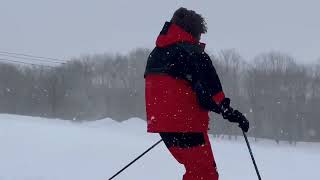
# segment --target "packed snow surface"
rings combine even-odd
[[[74,122],[62,120],[52,120],[41,118],[1,114],[0,119],[0,180],[106,180],[125,165],[156,142],[160,137],[156,134],[146,134],[146,122],[137,118],[133,118],[121,123],[116,122],[111,119],[106,119],[90,122]],[[284,143],[277,145],[273,141],[263,140],[256,142],[250,140],[263,180],[313,180],[320,179],[319,169],[320,155],[320,143],[299,143],[295,146]],[[221,180],[256,180],[257,178],[244,140],[240,136],[237,141],[211,137],[212,144]],[[183,166],[177,163],[166,150],[162,143],[114,179],[123,180],[180,180],[184,171]]]

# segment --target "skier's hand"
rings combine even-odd
[[[239,127],[245,132],[248,132],[249,126],[249,122],[243,114],[237,110],[232,110],[234,109],[230,107],[230,100],[229,98],[225,98],[220,105],[221,110],[223,118],[226,119],[231,122],[238,123],[239,123]]]
[[[220,110],[222,115],[224,119],[228,119],[230,121],[229,119],[232,117],[233,113],[234,110],[230,107],[230,100],[229,98],[225,98],[221,103],[220,106],[219,104],[221,110]]]
[[[237,122],[239,123],[239,127],[245,132],[248,132],[249,128],[249,122],[245,116],[240,112],[237,110],[236,109],[233,113],[233,122]]]

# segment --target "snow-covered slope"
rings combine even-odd
[[[0,115],[0,180],[105,180],[158,140],[159,136],[155,134],[149,134],[145,133],[146,123],[142,120],[133,118],[121,123],[108,119],[93,122],[77,123],[59,120],[50,120],[42,118],[10,115]],[[313,180],[320,179],[318,171],[320,159],[320,144],[314,143],[298,143],[297,147],[285,144],[277,145],[270,141],[260,141],[256,143],[251,141],[258,165],[265,180]],[[221,180],[257,180],[244,139],[234,140],[224,140],[211,138]],[[115,179],[124,180],[180,180],[184,170],[182,166],[173,159],[162,144],[161,144]]]

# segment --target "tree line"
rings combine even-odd
[[[0,113],[5,113],[38,116],[52,118],[70,119],[75,121],[94,120],[109,117],[119,121],[125,120],[131,117],[139,117],[145,119],[144,84],[143,76],[146,62],[150,49],[138,49],[125,55],[112,55],[108,54],[90,55],[77,58],[63,65],[50,68],[34,66],[19,66],[11,64],[0,63]],[[320,62],[308,65],[299,64],[290,55],[279,52],[271,52],[259,54],[249,63],[234,50],[225,50],[211,56],[214,65],[221,79],[225,93],[232,101],[232,106],[238,109],[245,114],[251,123],[250,136],[273,139],[277,142],[284,140],[289,142],[304,141],[320,141],[320,110]],[[240,135],[239,127],[227,122],[216,114],[211,114],[211,127],[210,132],[217,135]]]

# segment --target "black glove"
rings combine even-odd
[[[239,126],[244,132],[248,132],[249,128],[249,122],[245,116],[240,112],[237,110],[236,109],[233,113],[232,117],[233,121],[239,123]]]
[[[220,106],[220,110],[224,119],[228,119],[230,121],[229,119],[232,117],[233,113],[234,110],[230,107],[230,99],[228,98],[226,98],[220,103],[219,108]]]
[[[230,99],[228,98],[226,98],[221,102],[220,107],[222,114],[223,118],[228,120],[230,122],[239,123],[239,127],[245,132],[248,132],[249,126],[249,122],[243,114],[237,110],[232,110],[234,109],[230,107]]]

